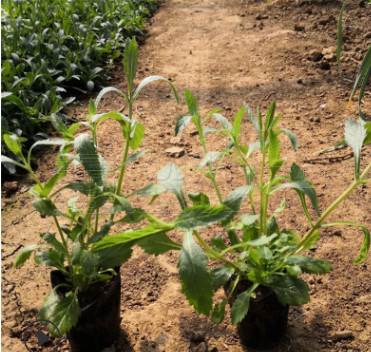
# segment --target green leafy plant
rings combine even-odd
[[[102,66],[120,57],[125,47],[127,39],[142,33],[145,19],[157,6],[157,0],[126,1],[118,0],[76,0],[66,1],[52,0],[46,1],[32,0],[28,1],[6,0],[2,2],[1,34],[2,92],[2,135],[13,133],[28,140],[21,141],[29,146],[43,136],[35,135],[40,131],[43,122],[50,120],[51,114],[57,114],[66,121],[66,116],[60,112],[62,108],[73,101],[76,94],[90,92],[108,77]],[[6,148],[2,148],[2,153],[6,153]],[[15,157],[10,152],[8,156]],[[13,172],[14,168],[8,171]]]
[[[259,109],[256,117],[246,103],[237,113],[232,124],[218,110],[212,110],[205,118],[201,118],[196,99],[189,90],[184,92],[190,114],[180,116],[176,122],[175,135],[179,135],[191,121],[195,125],[204,153],[203,158],[195,169],[210,181],[215,191],[219,204],[213,206],[205,193],[191,193],[186,197],[182,189],[182,176],[180,170],[173,164],[166,165],[158,174],[159,185],[150,185],[141,193],[156,197],[163,191],[168,190],[174,193],[182,209],[180,214],[171,226],[185,232],[178,265],[182,289],[188,300],[197,312],[209,316],[217,324],[224,319],[226,305],[233,295],[239,282],[250,282],[246,289],[238,294],[231,308],[231,319],[233,324],[239,323],[248,312],[250,299],[260,285],[272,289],[282,305],[300,305],[309,301],[309,289],[304,280],[300,278],[302,273],[323,274],[331,270],[331,264],[324,260],[301,254],[302,252],[315,246],[320,236],[320,229],[331,226],[356,226],[363,230],[364,238],[359,257],[354,260],[354,264],[362,263],[370,247],[370,232],[364,225],[348,221],[324,222],[334,210],[357,187],[371,182],[367,176],[371,170],[371,162],[361,173],[360,164],[362,144],[367,135],[363,124],[349,119],[345,125],[345,140],[354,149],[355,163],[355,178],[345,191],[323,212],[319,213],[317,196],[314,188],[298,165],[292,163],[290,174],[286,175],[282,171],[286,160],[281,156],[280,137],[286,134],[295,152],[298,147],[297,139],[290,130],[278,127],[282,115],[275,115],[275,103],[273,102],[264,118]],[[302,235],[295,229],[280,229],[275,214],[285,209],[285,197],[277,210],[268,212],[270,199],[285,189],[293,189],[298,195],[310,229]],[[225,158],[230,158],[241,166],[245,184],[233,190],[224,198],[217,180],[217,174]],[[246,146],[242,143],[241,128],[245,113],[249,117],[258,140]],[[220,150],[208,151],[206,139],[210,133],[216,133],[226,139],[227,146]],[[199,230],[217,221],[225,232],[224,237],[217,235],[208,242]],[[214,292],[222,286],[228,286],[226,299],[213,303]],[[172,249],[153,238],[157,254]],[[250,207],[250,213],[239,214],[242,206],[246,201]],[[216,120],[220,128],[211,127],[206,124],[212,118]],[[208,262],[219,265],[210,270]],[[313,212],[308,205],[308,199],[313,207]],[[259,159],[260,169],[255,166]],[[255,155],[260,151],[260,159]]]
[[[132,251],[131,247],[138,241],[154,234],[162,235],[170,226],[155,219],[140,208],[134,208],[128,200],[128,195],[122,189],[126,166],[142,156],[150,150],[137,151],[144,136],[145,126],[133,118],[133,106],[141,91],[147,84],[160,80],[168,83],[178,100],[177,92],[171,82],[160,76],[151,76],[146,78],[134,90],[134,82],[138,58],[138,50],[135,38],[128,43],[124,58],[125,71],[128,85],[127,94],[113,87],[102,89],[95,101],[90,101],[89,108],[88,121],[76,123],[68,127],[64,123],[56,114],[52,116],[53,127],[62,135],[63,139],[49,139],[37,142],[31,148],[26,156],[22,151],[20,138],[15,135],[4,135],[4,140],[7,146],[20,161],[13,160],[6,156],[2,156],[1,160],[15,165],[28,171],[36,184],[31,188],[30,193],[38,199],[32,203],[36,210],[43,216],[51,217],[55,224],[56,233],[46,232],[41,234],[41,243],[24,246],[13,265],[16,267],[24,263],[34,253],[35,263],[57,268],[66,277],[66,282],[52,289],[39,312],[39,317],[54,322],[49,327],[53,335],[57,335],[56,326],[62,334],[69,331],[78,321],[80,313],[79,294],[88,290],[93,284],[110,280],[117,272],[113,269],[130,259]],[[110,170],[107,163],[97,150],[98,141],[97,132],[100,125],[107,119],[117,121],[121,128],[125,142],[122,154],[122,164]],[[59,152],[56,157],[58,171],[47,182],[42,182],[31,168],[31,156],[36,147],[49,145],[59,146]],[[128,115],[114,111],[99,115],[98,110],[100,99],[109,92],[116,92],[127,102]],[[68,173],[71,163],[82,166],[88,178],[84,181],[78,180],[61,186],[60,182]],[[149,226],[110,236],[116,224],[123,223],[134,225],[147,219]],[[54,199],[65,190],[74,191],[79,195],[68,200],[66,207],[60,209]],[[115,241],[116,237],[124,240],[121,244],[119,254],[116,247],[105,249],[101,242]],[[85,133],[74,136],[81,125],[90,130],[90,134]],[[117,184],[108,178],[117,173],[119,174]],[[62,287],[67,292],[62,297],[57,291]]]

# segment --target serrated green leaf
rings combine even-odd
[[[274,166],[275,162],[279,159],[280,155],[280,143],[279,139],[277,135],[273,130],[269,130],[269,147],[268,162],[271,168]]]
[[[223,238],[219,236],[215,236],[211,238],[211,243],[213,247],[214,248],[219,250],[223,250],[227,248],[227,247]]]
[[[201,205],[193,207],[184,209],[174,221],[175,227],[181,230],[186,231],[197,230],[195,229],[206,227],[213,223],[217,222],[226,218],[230,213],[230,209],[223,206],[216,206]]]
[[[152,254],[157,256],[171,250],[179,250],[183,247],[181,245],[171,240],[166,234],[166,232],[162,232],[151,236],[147,237],[137,242],[137,246],[138,245],[148,254]]]
[[[188,196],[189,198],[192,202],[194,206],[201,205],[210,205],[210,203],[209,199],[207,195],[201,192],[197,193],[189,193]]]
[[[275,109],[276,105],[276,103],[277,102],[273,101],[269,108],[265,118],[265,131],[266,133],[270,133],[272,131],[271,128],[272,122],[274,118]]]
[[[229,228],[226,229],[228,237],[231,243],[231,245],[239,244],[240,242],[240,241],[236,233],[233,229]]]
[[[64,133],[68,133],[68,130],[66,126],[60,117],[59,118],[57,114],[51,114],[50,120],[52,124],[56,131],[63,134]]]
[[[269,286],[276,294],[279,301],[282,305],[287,305],[294,306],[301,305],[306,303],[310,301],[309,293],[309,289],[306,283],[302,280],[298,278],[287,275],[281,276],[276,275],[268,282]]]
[[[238,211],[240,208],[243,201],[253,189],[253,186],[242,186],[237,188],[230,193],[223,202],[225,205],[233,210]]]
[[[231,267],[224,265],[222,265],[211,270],[211,274],[213,287],[214,291],[215,291],[226,284],[231,278],[234,273],[234,269]]]
[[[23,248],[22,249],[18,255],[13,265],[15,267],[16,267],[26,262],[30,257],[32,253],[33,252],[37,249],[41,247],[41,245],[37,244],[33,244],[35,245],[28,245]]]
[[[362,263],[365,259],[370,248],[370,233],[368,229],[366,227],[362,226],[362,229],[364,233],[364,240],[360,250],[360,254],[358,258],[353,261],[353,264],[356,265]]]
[[[62,243],[56,239],[55,234],[53,234],[46,232],[48,233],[45,233],[41,234],[41,238],[46,242],[52,246],[57,252],[62,254],[64,255],[67,249],[65,248],[64,247]]]
[[[239,139],[239,135],[241,130],[241,124],[245,109],[243,106],[237,113],[234,118],[233,125],[233,133],[236,141],[238,144]]]
[[[287,258],[287,263],[291,265],[295,265],[299,266],[304,273],[323,274],[328,272],[332,269],[332,265],[323,259],[310,257],[306,256],[294,255]]]
[[[230,213],[229,217],[225,219],[222,223],[222,224],[226,224],[232,220],[239,210],[244,200],[253,189],[253,186],[248,185],[246,186],[242,186],[237,188],[230,193],[223,202],[225,206],[229,207],[232,211]]]
[[[179,135],[187,126],[191,120],[192,116],[184,115],[180,115],[177,120],[175,128],[175,136]]]
[[[93,245],[92,251],[97,253],[100,257],[100,265],[104,268],[111,268],[120,265],[129,259],[132,252],[131,248],[137,241],[149,236],[155,235],[162,232],[171,230],[175,227],[171,224],[155,223],[141,229],[116,234],[112,236],[107,236]]]
[[[95,183],[102,187],[103,184],[103,178],[101,166],[97,152],[92,139],[89,135],[83,134],[75,138],[74,145],[76,150],[82,164],[89,175],[93,179]]]
[[[96,232],[89,238],[88,243],[90,244],[95,243],[99,241],[108,234],[113,224],[113,222],[108,222],[103,225],[102,226],[98,232]]]
[[[251,296],[255,289],[256,289],[257,285],[252,285],[249,289],[239,294],[238,295],[231,309],[231,321],[233,325],[235,325],[242,321],[248,312]]]
[[[61,213],[56,207],[54,203],[49,199],[42,199],[40,200],[39,200],[32,202],[32,204],[37,211],[44,215],[49,216],[56,216],[61,215]]]
[[[199,313],[208,316],[212,307],[212,301],[213,291],[211,275],[207,267],[207,258],[199,246],[195,242],[191,233],[186,231],[182,248],[179,258],[178,266],[182,287],[182,292],[185,293],[190,305],[194,306],[195,310]]]
[[[282,131],[286,134],[289,139],[292,146],[295,152],[297,151],[298,147],[298,143],[297,139],[295,135],[291,130],[287,129],[282,129]]]
[[[213,152],[208,152],[197,166],[198,167],[203,167],[210,164],[214,162],[225,153],[220,152],[216,152],[212,151]]]
[[[291,188],[295,190],[299,195],[304,200],[304,194],[308,196],[314,208],[319,215],[317,195],[314,188],[311,183],[306,180],[304,173],[294,162],[291,167],[290,177],[292,182],[282,184],[275,188],[273,192],[275,192],[281,189],[287,188]],[[302,203],[303,206],[305,206],[305,200],[303,205],[303,201]]]
[[[56,287],[50,292],[45,301],[38,314],[38,318],[48,320],[54,323],[48,325],[52,336],[55,337],[59,335],[58,332],[62,335],[71,330],[77,323],[80,313],[80,309],[76,295],[70,294],[62,298],[58,295],[57,291],[58,287]],[[56,330],[55,325],[57,328]]]
[[[60,269],[64,267],[64,255],[65,254],[56,252],[53,248],[48,250],[40,251],[35,254],[35,262],[40,265],[51,266]]]
[[[192,116],[200,116],[199,113],[199,111],[197,101],[193,94],[188,90],[186,90],[184,91],[186,102],[188,107],[189,113]]]
[[[158,180],[165,189],[173,192],[176,196],[182,207],[182,208],[186,208],[186,201],[182,189],[183,177],[179,169],[175,164],[171,163],[166,165],[158,172],[157,177]]]
[[[217,113],[216,113],[213,115],[218,122],[222,125],[225,130],[229,131],[233,131],[233,128],[229,121],[222,115]]]
[[[21,145],[16,135],[12,135],[4,134],[3,137],[4,142],[11,152],[17,156],[21,156],[22,154],[22,150]]]
[[[243,103],[244,106],[252,124],[253,124],[254,129],[255,129],[257,134],[259,138],[260,143],[262,142],[262,138],[261,129],[257,120],[249,106],[245,103]]]
[[[89,102],[89,115],[92,116],[97,114],[97,108],[93,100],[91,99]]]

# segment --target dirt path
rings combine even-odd
[[[258,105],[264,112],[273,99],[277,100],[277,110],[283,113],[282,125],[292,130],[299,138],[300,148],[295,156],[289,149],[288,143],[283,143],[283,153],[287,152],[288,159],[303,166],[316,187],[322,207],[331,202],[353,178],[353,161],[347,157],[349,151],[338,152],[339,160],[322,156],[320,161],[313,153],[342,139],[345,118],[356,117],[356,105],[349,110],[345,106],[353,82],[341,80],[337,74],[333,51],[336,35],[336,21],[341,3],[333,1],[276,2],[267,9],[263,1],[230,0],[162,1],[158,13],[152,18],[145,44],[141,47],[138,80],[151,74],[159,74],[171,78],[180,93],[185,89],[191,90],[199,100],[201,113],[205,113],[216,107],[222,107],[226,117],[231,118],[245,101],[255,110]],[[203,352],[244,351],[234,327],[227,320],[218,327],[205,318],[198,317],[186,303],[181,292],[176,270],[177,252],[156,258],[147,256],[137,249],[133,258],[122,270],[122,337],[115,346],[116,351],[194,351]],[[307,277],[312,296],[311,302],[301,307],[291,309],[288,332],[278,347],[268,351],[312,352],[317,351],[369,351],[371,340],[371,291],[370,256],[362,266],[355,267],[351,264],[362,241],[361,233],[357,230],[342,228],[324,232],[315,254],[332,262],[334,267],[330,274],[322,277]],[[31,198],[26,192],[29,186],[23,181],[19,193],[3,199],[2,228],[2,349],[11,352],[23,351],[22,334],[27,322],[34,319],[48,289],[49,270],[29,262],[17,271],[11,267],[20,244],[37,243],[41,231],[53,231],[53,224],[47,219],[43,219],[32,209]],[[200,146],[187,128],[180,139],[172,139],[176,116],[186,112],[184,104],[176,105],[167,87],[160,85],[147,88],[135,109],[136,118],[147,126],[146,135],[142,149],[153,148],[153,153],[146,154],[139,164],[130,166],[131,181],[124,185],[129,191],[155,181],[158,170],[167,163],[174,162],[180,166],[195,166],[199,161],[194,155],[202,154]],[[357,3],[349,5],[345,20],[344,71],[353,78],[371,38],[371,8],[361,8]],[[371,229],[371,189],[364,187],[343,204],[334,218],[349,215],[350,219],[364,223]],[[121,143],[121,136],[114,123],[107,122],[100,136],[102,152],[110,163],[118,164],[120,156],[115,154],[116,147]],[[293,211],[298,204],[295,194],[287,192],[287,211],[278,218],[281,227],[289,226],[305,230],[304,216]],[[239,184],[240,176],[235,165],[229,165],[230,169],[220,175],[223,195]],[[207,191],[209,185],[189,170],[184,172],[186,191]],[[157,201],[157,215],[164,218],[171,216],[176,201],[168,194]],[[115,95],[104,99],[101,112],[120,109],[123,104]],[[167,156],[165,150],[175,145],[185,149],[185,155],[176,159]],[[47,156],[40,164],[38,173],[47,175],[52,172],[53,164]],[[354,337],[340,340],[332,339],[332,334],[340,330],[350,330]],[[118,88],[125,88],[122,72],[116,72],[113,82]],[[86,104],[70,111],[77,118],[83,118],[87,109]],[[216,149],[224,144],[212,136],[209,144]],[[246,140],[253,137],[245,123]],[[371,155],[369,147],[363,159],[370,160]],[[137,199],[138,204],[146,207],[147,200]],[[68,351],[68,346],[63,339],[61,350]],[[174,239],[181,240],[180,234],[173,233]]]

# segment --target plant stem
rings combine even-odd
[[[95,225],[94,232],[96,233],[98,229],[99,212],[99,208],[97,208],[96,211],[95,221]]]
[[[219,253],[215,251],[202,239],[200,235],[197,231],[193,231],[193,232],[200,244],[206,251],[208,253],[214,258],[219,260],[223,262],[229,266],[233,267],[240,275],[247,277],[247,274],[240,270],[240,269],[237,265],[225,258]]]
[[[67,256],[68,263],[70,266],[70,257],[68,251],[68,246],[62,231],[57,218],[56,216],[53,216],[53,218],[57,228],[62,241],[63,245],[65,248]]]
[[[215,179],[215,175],[210,164],[208,164],[209,173],[211,178],[212,183],[217,194],[220,204],[224,203],[218,186]],[[207,150],[205,140],[203,137],[202,132],[202,128],[199,128],[196,123],[196,126],[198,130],[198,132],[205,156],[207,154]]]
[[[260,219],[259,236],[262,236],[266,231],[266,214],[266,206],[265,202],[264,183],[264,175],[265,161],[265,157],[266,151],[265,153],[265,148],[262,144],[261,149],[262,147],[262,158],[260,174]]]
[[[124,136],[126,141],[125,148],[121,164],[124,164],[121,168],[117,186],[115,191],[115,195],[119,196],[121,191],[122,184],[125,173],[126,166],[125,162],[127,161],[129,148],[130,144],[131,126],[131,122],[130,123],[130,124],[127,131],[123,132],[126,133],[126,137],[124,134]],[[129,97],[129,111],[128,116],[130,120],[130,122],[132,119],[132,112],[133,104],[131,100],[130,99],[130,94]],[[114,218],[114,214],[111,214],[110,219],[111,222]],[[113,202],[116,203],[116,201]]]
[[[348,197],[348,196],[356,187],[364,182],[363,178],[371,171],[371,162],[366,168],[362,174],[360,175],[359,179],[353,181],[353,183],[334,201],[325,211],[320,217],[309,231],[303,236],[301,240],[297,246],[298,250],[296,251],[300,253],[302,245],[304,244],[307,239],[314,231],[320,227],[322,223],[332,212],[342,201]]]

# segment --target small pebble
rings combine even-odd
[[[174,158],[178,158],[184,155],[185,151],[183,148],[175,147],[170,148],[166,149],[166,155]]]
[[[354,335],[352,331],[348,330],[344,330],[342,331],[338,331],[333,334],[331,338],[333,342],[334,341],[341,340],[343,339],[354,338]]]

